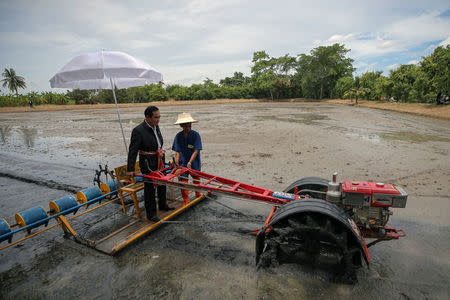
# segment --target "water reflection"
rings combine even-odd
[[[34,147],[34,143],[35,137],[37,133],[37,129],[33,128],[30,128],[22,127],[20,128],[22,132],[25,145],[25,146],[30,147],[28,148]]]
[[[1,138],[3,143],[6,143],[7,138],[10,134],[11,128],[12,127],[8,125],[6,126],[1,126],[0,128],[0,132]]]
[[[327,120],[329,120],[329,117],[327,115],[311,113],[302,113],[300,114],[287,114],[282,117],[278,116],[256,116],[256,119],[264,121],[265,120],[276,120],[280,121],[289,122],[300,123],[308,125],[317,125],[320,123],[316,121]]]

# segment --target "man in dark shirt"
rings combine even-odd
[[[162,150],[163,142],[163,138],[158,125],[160,118],[160,114],[159,109],[155,106],[148,106],[145,111],[145,120],[133,129],[130,143],[127,167],[127,175],[135,177],[134,167],[136,162],[137,155],[139,152],[139,165],[142,173],[146,174],[164,167],[164,153]],[[155,189],[153,183],[148,180],[144,180],[144,199],[147,216],[147,219],[153,222],[159,222],[156,212]],[[175,208],[167,206],[166,197],[166,186],[157,186],[158,200],[158,204],[159,210],[172,210]]]

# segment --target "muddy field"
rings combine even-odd
[[[389,182],[403,186],[409,195],[407,208],[395,210],[389,225],[406,230],[408,236],[400,240],[380,243],[370,248],[371,267],[358,270],[359,283],[353,285],[335,284],[326,272],[296,265],[283,265],[276,269],[256,271],[254,260],[254,237],[246,233],[260,228],[272,207],[266,204],[222,197],[202,202],[176,219],[179,223],[166,225],[112,258],[64,238],[61,229],[57,228],[0,252],[0,298],[98,298],[241,299],[315,299],[319,298],[388,299],[450,299],[450,158],[450,121],[353,106],[345,106],[328,103],[288,103],[234,103],[230,104],[161,106],[161,128],[168,157],[172,156],[171,145],[179,127],[172,125],[178,113],[189,112],[200,121],[192,127],[202,135],[203,144],[202,159],[205,172],[271,189],[282,190],[295,180],[308,176],[330,177],[337,170],[339,180],[365,180]],[[90,110],[11,112],[0,113],[0,216],[14,224],[14,213],[38,205],[48,207],[48,202],[92,185],[94,171],[100,163],[114,166],[126,164],[126,156],[116,112],[113,108]],[[105,232],[114,226],[114,218],[97,222],[103,215],[100,211],[79,220],[77,226],[85,233]],[[142,121],[144,107],[126,107],[121,109],[125,135],[128,142],[132,128]]]

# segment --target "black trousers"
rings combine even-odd
[[[157,208],[156,210],[155,189],[154,184],[150,181],[144,180],[144,202],[146,210],[147,216],[147,217],[151,217],[156,216]],[[162,185],[158,185],[157,187],[158,203],[159,208],[165,207],[167,206],[166,195],[166,186]]]

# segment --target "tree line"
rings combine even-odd
[[[285,55],[280,57],[272,57],[264,51],[258,51],[253,54],[250,76],[246,76],[241,72],[234,72],[233,76],[221,79],[218,84],[207,78],[201,83],[189,86],[156,84],[116,90],[117,99],[119,103],[162,101],[172,98],[176,100],[196,100],[252,98],[265,99],[308,98],[313,99],[330,99],[335,98],[376,100],[393,98],[405,102],[434,102],[438,93],[447,94],[450,90],[450,45],[437,47],[432,54],[423,58],[417,65],[411,64],[400,65],[386,76],[382,75],[382,71],[372,71],[354,77],[353,59],[346,56],[350,50],[343,45],[335,44],[330,46],[322,46],[312,49],[309,54],[300,54],[296,56]],[[65,104],[114,103],[112,91],[107,90],[96,91],[72,90],[63,94],[50,92],[32,92],[25,95],[18,94],[17,89],[26,87],[23,77],[16,75],[13,69],[3,71],[3,86],[16,94],[0,95],[0,106],[15,106],[28,105],[30,100],[35,104]]]

